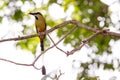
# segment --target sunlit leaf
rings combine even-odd
[[[13,16],[13,20],[14,19],[17,21],[19,21],[23,19],[23,12],[20,10],[16,10]]]
[[[23,49],[28,50],[32,52],[34,55],[36,53],[36,49],[39,43],[39,38],[37,37],[29,39],[26,40],[23,40],[17,43],[17,46],[20,46],[22,50]]]
[[[113,69],[114,70],[113,64],[109,64],[105,63],[104,65],[104,69]]]
[[[0,24],[2,20],[2,17],[0,17]]]

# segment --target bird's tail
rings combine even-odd
[[[42,67],[42,75],[46,75],[46,69],[44,65]]]
[[[40,43],[41,51],[44,51],[44,40],[42,39],[41,38]]]
[[[41,51],[44,51],[44,39],[40,39],[40,43]],[[43,64],[42,69],[42,75],[46,75],[46,69],[44,65],[44,64]],[[44,63],[44,55],[43,53],[42,60],[42,64],[43,62]]]

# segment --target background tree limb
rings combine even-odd
[[[0,58],[0,60],[12,63],[18,65],[28,66],[32,66],[36,69],[39,70],[42,68],[37,68],[35,65],[35,63],[41,56],[43,54],[47,51],[52,48],[55,47],[59,50],[60,50],[66,54],[67,56],[73,54],[77,51],[81,49],[84,45],[90,41],[90,40],[98,35],[107,36],[113,36],[119,38],[120,38],[120,33],[112,32],[107,29],[106,30],[102,30],[98,29],[88,26],[84,25],[85,24],[80,24],[78,21],[74,20],[68,20],[70,21],[66,21],[48,30],[44,32],[36,34],[24,36],[19,36],[15,38],[11,38],[5,39],[0,40],[0,42],[11,41],[15,41],[31,38],[36,37],[42,34],[48,34],[49,37],[53,44],[52,46],[47,49],[43,52],[42,53],[42,54],[39,54],[34,61],[30,64],[25,64],[19,63],[12,61],[6,59]],[[87,38],[88,39],[83,40],[83,42],[77,47],[70,51],[65,51],[61,49],[60,49],[56,46],[65,38],[73,31],[77,28],[83,28],[90,31],[94,32],[94,34]],[[62,37],[59,41],[55,43],[53,39],[49,36],[49,32],[50,33],[59,28],[64,27],[66,27],[64,26],[69,24],[74,24],[75,26]]]

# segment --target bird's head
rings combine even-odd
[[[33,13],[29,13],[29,14],[34,16],[37,21],[39,18],[43,17],[41,13],[40,12],[37,12]]]

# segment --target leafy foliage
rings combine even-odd
[[[30,51],[32,51],[33,54],[37,53],[36,52],[37,44],[39,43],[39,39],[35,37],[36,38],[32,38],[27,40],[20,41],[17,45],[17,46],[21,46],[21,49],[26,49]]]
[[[72,5],[74,6],[74,10],[71,16],[73,19],[77,19],[78,20],[82,23],[95,28],[101,28],[108,27],[110,23],[107,22],[108,18],[110,21],[110,18],[108,14],[107,15],[108,11],[108,6],[102,3],[98,0],[76,0],[78,1],[74,0],[70,1],[69,0],[65,0],[63,5],[65,8],[65,10],[67,10],[66,7],[68,8],[71,4]],[[67,43],[65,44],[71,43],[71,45],[75,47],[79,45],[82,40],[83,39],[84,39],[91,35],[92,33],[92,32],[82,29],[78,29],[70,36],[73,36],[73,40],[71,37],[67,37],[64,42]],[[100,54],[98,53],[103,53],[105,49],[106,46],[109,47],[109,46],[107,46],[109,42],[110,40],[110,38],[106,38],[104,39],[100,37],[97,37],[92,44],[95,43],[99,50],[97,53]],[[61,29],[61,30],[59,29],[57,34],[63,34],[64,32],[65,31]],[[67,31],[71,28],[66,27],[66,31]],[[106,45],[104,45],[101,43],[99,42],[104,42]],[[74,45],[70,42],[75,42],[75,44]],[[59,35],[59,37],[63,36],[64,35]],[[103,25],[100,25],[101,24]],[[102,46],[104,47],[101,47]]]
[[[13,19],[17,21],[23,20],[23,12],[20,10],[16,10],[13,16]]]

